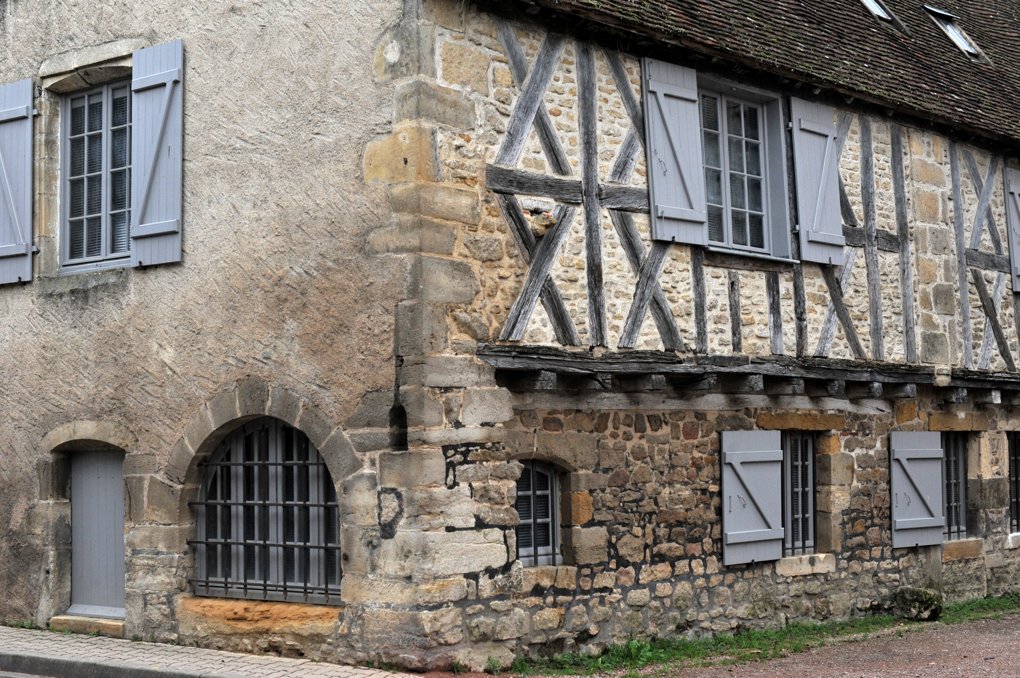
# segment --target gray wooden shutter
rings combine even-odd
[[[33,83],[31,79],[0,85],[0,284],[27,282],[32,278],[33,128]]]
[[[643,65],[646,148],[651,209],[652,237],[656,239],[703,245],[707,243],[705,182],[696,72],[692,69],[646,58]]]
[[[1020,293],[1020,171],[1007,165],[1005,169],[1006,210],[1012,277],[1012,290],[1016,293]]]
[[[725,565],[776,560],[782,557],[784,530],[782,526],[782,461],[781,434],[777,431],[722,432],[723,560]]]
[[[133,56],[132,107],[132,265],[147,266],[181,261],[183,107],[183,48],[180,40],[136,51]]]
[[[890,478],[892,497],[892,544],[894,548],[909,547],[942,543],[945,520],[943,513],[942,488],[942,468],[943,452],[940,433],[934,432],[892,432],[891,437],[891,467]]]
[[[796,186],[802,260],[843,266],[845,241],[842,231],[842,220],[839,202],[838,168],[839,160],[836,154],[836,132],[833,109],[825,105],[791,98]]]

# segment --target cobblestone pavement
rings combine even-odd
[[[197,676],[215,678],[399,678],[409,675],[378,670],[348,667],[305,660],[243,654],[188,647],[6,627],[0,626],[0,677],[4,672],[75,678],[179,678]]]

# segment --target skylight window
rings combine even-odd
[[[939,26],[959,49],[969,56],[976,59],[982,59],[982,54],[976,45],[966,34],[958,24],[956,16],[946,11],[927,5],[926,4],[925,8]]]
[[[861,0],[865,6],[873,15],[882,20],[892,22],[893,18],[888,9],[884,6],[880,0]]]

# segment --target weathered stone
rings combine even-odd
[[[627,594],[626,601],[627,605],[634,607],[644,607],[651,601],[651,594],[649,590],[641,588],[642,589],[634,589]]]
[[[983,540],[979,539],[965,539],[961,540],[951,540],[943,542],[943,553],[942,558],[944,562],[980,558],[983,553]]]
[[[489,61],[482,51],[463,41],[446,41],[440,50],[441,78],[448,83],[470,88],[477,92],[484,94],[488,94],[488,67]]]
[[[756,425],[762,429],[819,431],[830,430],[841,431],[847,427],[846,416],[842,414],[828,413],[812,411],[804,412],[775,412],[767,411],[759,414],[756,419]]]
[[[776,575],[784,577],[795,577],[814,574],[834,573],[836,563],[835,556],[830,553],[785,557],[776,562]]]
[[[382,486],[403,488],[444,484],[446,474],[446,463],[441,451],[424,449],[411,452],[395,452],[380,454],[379,459],[379,481]]]
[[[444,125],[460,130],[472,129],[475,125],[476,113],[474,104],[466,98],[462,92],[423,80],[415,80],[398,86],[396,93],[395,116],[398,121],[412,119]]]
[[[923,621],[934,621],[938,619],[942,612],[945,602],[943,594],[933,589],[902,586],[894,592],[894,608],[897,615],[907,619]]]
[[[511,394],[508,390],[501,388],[474,388],[464,392],[460,421],[467,426],[482,425],[505,422],[513,417]]]
[[[479,201],[477,192],[447,186],[440,184],[430,184],[417,183],[394,186],[389,191],[391,208],[398,213],[415,214],[432,218],[469,224],[476,223],[479,217]]]
[[[365,182],[391,184],[420,181],[433,181],[437,178],[435,136],[432,130],[412,125],[403,127],[368,144],[363,157]]]
[[[532,617],[532,625],[535,630],[553,630],[559,628],[563,622],[565,611],[561,608],[546,608],[534,613]]]

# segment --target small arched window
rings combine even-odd
[[[549,464],[535,461],[523,461],[524,468],[517,482],[517,496],[515,506],[520,518],[520,524],[517,529],[517,556],[525,566],[558,564],[562,562],[560,554],[558,473],[555,467]]]
[[[265,418],[244,426],[229,436],[206,463],[199,500],[195,505],[197,526],[195,594],[205,596],[334,604],[340,603],[341,564],[339,538],[339,508],[335,487],[323,460],[306,435],[278,420]]]

